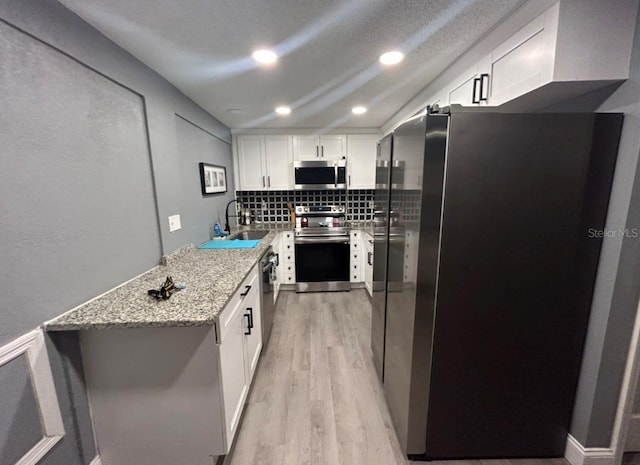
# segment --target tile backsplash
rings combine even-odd
[[[347,221],[363,221],[372,219],[373,209],[374,189],[370,190],[346,190],[334,191],[330,190],[304,191],[287,190],[279,191],[237,191],[236,196],[246,206],[251,209],[254,214],[255,221],[262,222],[290,222],[290,217],[286,202],[292,202],[293,205],[336,205],[345,204],[347,209]]]

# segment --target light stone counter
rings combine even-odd
[[[161,265],[123,285],[46,323],[44,328],[48,331],[81,330],[113,328],[191,326],[212,325],[236,290],[275,238],[276,231],[272,230],[268,235],[264,237],[255,249],[233,249],[203,250],[187,247],[179,250],[166,258]],[[187,285],[186,289],[175,292],[168,300],[157,300],[146,293],[150,289],[159,289],[168,275],[172,276],[174,283]]]

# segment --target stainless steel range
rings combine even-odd
[[[319,206],[296,206],[296,224],[294,240],[296,269],[296,292],[334,291],[350,291],[349,274],[350,247],[349,242],[349,230],[346,224],[346,209],[344,205],[323,205]]]

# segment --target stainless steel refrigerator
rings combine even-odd
[[[596,231],[604,227],[622,120],[621,114],[511,114],[482,109],[451,108],[441,112],[426,112],[407,121],[379,144],[375,218],[378,234],[374,250],[374,291],[372,321],[372,352],[398,436],[405,453],[415,459],[530,457],[563,457],[571,417],[601,243]]]

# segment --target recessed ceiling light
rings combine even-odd
[[[379,58],[380,63],[387,65],[391,65],[396,64],[403,60],[404,56],[400,51],[391,51],[381,55]]]
[[[258,63],[265,64],[270,64],[275,62],[279,58],[273,51],[265,49],[261,49],[253,52],[252,56]]]
[[[352,113],[356,114],[357,115],[365,113],[367,110],[368,109],[362,106],[357,106],[352,108]]]
[[[276,108],[275,107],[275,112],[280,115],[288,115],[291,113],[291,109],[289,107],[285,106],[280,106]]]

